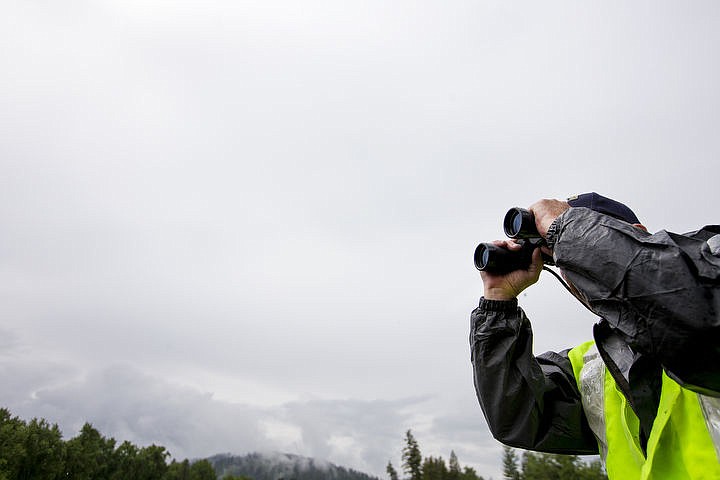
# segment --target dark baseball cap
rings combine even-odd
[[[632,210],[624,204],[600,195],[594,192],[571,196],[567,201],[571,207],[585,207],[600,213],[606,214],[631,224],[640,224],[639,220]]]

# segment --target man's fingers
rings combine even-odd
[[[494,245],[511,250],[518,250],[522,248],[522,246],[514,241],[513,240],[509,240],[505,239],[507,240],[496,240],[492,242]]]

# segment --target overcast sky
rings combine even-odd
[[[491,438],[474,395],[467,337],[470,315],[483,289],[471,259],[476,243],[502,237],[501,220],[507,208],[593,190],[628,203],[650,230],[689,231],[717,221],[720,106],[720,4],[713,1],[603,1],[591,2],[254,0],[242,1],[111,0],[64,2],[5,0],[0,21],[0,403],[27,420],[37,415],[59,424],[68,439],[87,421],[115,439],[166,445],[175,458],[274,450],[316,457],[381,476],[389,459],[399,467],[404,431],[412,428],[425,455],[449,457],[450,449],[482,475],[501,478],[500,445]],[[564,349],[589,338],[594,319],[548,275],[520,298],[536,329],[536,352]]]

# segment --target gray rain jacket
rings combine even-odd
[[[708,226],[698,231],[682,235],[661,231],[652,235],[624,222],[585,208],[571,208],[556,219],[548,234],[547,243],[554,248],[555,263],[581,294],[586,305],[602,319],[592,329],[597,347],[608,369],[640,420],[641,443],[644,449],[658,407],[662,370],[685,388],[711,396],[720,396],[720,226]],[[532,349],[532,331],[530,322],[516,301],[491,301],[483,298],[471,317],[470,345],[476,393],[494,438],[510,446],[551,453],[596,454],[599,448],[583,413],[581,398],[566,350],[534,356]]]

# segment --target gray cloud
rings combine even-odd
[[[174,458],[198,458],[222,452],[236,453],[281,451],[314,457],[381,475],[385,465],[402,445],[404,430],[412,427],[414,410],[426,400],[419,398],[405,398],[392,401],[326,400],[308,400],[273,406],[256,406],[218,400],[210,394],[149,375],[131,365],[116,365],[103,369],[69,375],[60,368],[48,371],[45,377],[36,379],[34,391],[15,390],[15,397],[4,398],[13,413],[27,418],[38,416],[59,424],[66,438],[74,437],[85,422],[90,422],[106,436],[115,438],[119,443],[127,439],[139,445],[159,444],[166,446]],[[48,366],[23,364],[7,379],[14,379],[20,374],[31,379]]]

